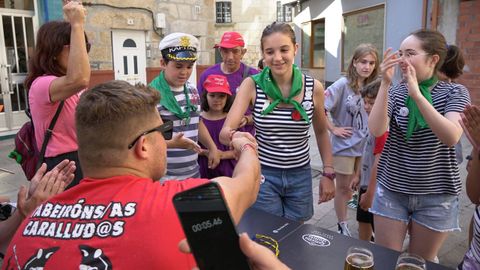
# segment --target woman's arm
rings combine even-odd
[[[233,104],[228,114],[222,129],[220,133],[220,142],[225,145],[229,145],[231,138],[231,131],[238,128],[245,113],[249,105],[254,103],[255,97],[255,84],[252,78],[249,77],[244,80],[240,86],[238,90]]]
[[[460,117],[460,113],[456,112],[448,112],[444,116],[436,110],[420,92],[417,80],[415,68],[406,60],[407,68],[403,74],[404,78],[407,83],[408,91],[409,96],[413,99],[419,109],[420,112],[433,132],[441,142],[449,146],[453,146],[458,143],[463,131],[459,123]]]
[[[334,173],[333,166],[332,149],[328,132],[327,123],[327,118],[325,114],[324,103],[324,93],[322,85],[315,79],[313,92],[314,106],[314,112],[312,120],[318,149],[321,156],[324,167],[324,171],[327,173]],[[331,200],[335,194],[335,186],[333,180],[323,176],[320,181],[319,190],[319,203],[325,202]]]
[[[71,1],[64,6],[63,8],[66,19],[71,25],[71,31],[68,58],[68,67],[66,71],[66,75],[53,80],[49,90],[51,102],[54,102],[67,99],[67,98],[88,87],[90,79],[90,67],[85,38],[84,28],[86,13],[85,9],[78,1]]]
[[[392,48],[388,48],[384,54],[384,59],[381,64],[380,67],[382,79],[380,87],[371,112],[369,116],[368,122],[368,126],[371,133],[376,137],[380,137],[387,131],[390,120],[388,116],[388,90],[391,84],[396,65],[400,62],[400,58],[398,58],[396,52],[392,53],[391,54]]]

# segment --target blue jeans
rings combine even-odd
[[[378,183],[372,207],[369,211],[373,214],[392,219],[404,222],[406,225],[411,220],[431,230],[440,232],[460,231],[458,220],[459,210],[459,198],[456,195],[444,194],[410,195],[391,191]]]
[[[313,216],[313,205],[312,182],[311,168],[309,164],[298,168],[288,169],[282,169],[270,167],[262,165],[261,169],[262,179],[260,186],[260,190],[256,201],[253,207],[275,215],[285,217],[289,219],[300,221],[305,221],[309,219]]]

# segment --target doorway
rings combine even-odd
[[[28,10],[0,9],[0,82],[0,134],[7,134],[17,130],[28,118],[24,112],[27,105],[27,92],[23,85],[23,83],[28,71],[28,60],[34,49],[34,12]]]
[[[146,84],[146,58],[145,35],[145,31],[119,30],[113,30],[112,35],[113,62],[115,77],[116,80],[123,80],[128,82],[133,85],[137,83],[141,83]]]

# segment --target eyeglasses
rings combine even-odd
[[[428,55],[428,53],[419,53],[414,50],[408,50],[404,52],[400,51],[398,53],[399,57],[404,57],[408,59],[414,57],[418,55]]]
[[[280,252],[279,249],[279,245],[278,241],[269,236],[264,235],[260,234],[256,234],[253,240],[258,243],[264,246],[265,246],[274,252],[275,256],[278,257]]]
[[[165,139],[165,140],[169,140],[172,138],[173,128],[173,122],[171,121],[166,121],[166,122],[159,126],[152,129],[146,131],[141,134],[137,137],[128,145],[128,149],[131,149],[137,142],[141,137],[153,132],[157,131],[161,133]]]

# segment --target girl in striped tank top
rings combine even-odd
[[[458,196],[461,189],[461,184],[454,146],[459,140],[462,134],[462,129],[459,123],[460,114],[470,102],[468,91],[463,85],[439,81],[435,74],[442,65],[454,65],[458,63],[444,62],[447,52],[446,40],[440,32],[429,30],[419,30],[404,39],[398,52],[392,52],[391,48],[386,50],[381,67],[383,76],[379,92],[368,121],[370,132],[375,136],[379,136],[389,129],[389,135],[379,162],[377,174],[377,189],[371,211],[374,215],[375,243],[400,251],[410,222],[410,240],[408,251],[419,255],[432,262],[450,232],[459,230],[458,218],[459,206]],[[396,65],[400,67],[403,79],[400,84],[390,87]]]
[[[259,150],[259,157],[262,167],[262,174],[260,190],[254,207],[276,215],[300,221],[305,221],[311,218],[313,211],[312,177],[311,173],[308,142],[309,136],[309,129],[312,124],[317,138],[317,143],[325,169],[324,176],[321,180],[319,190],[319,203],[332,199],[334,195],[333,172],[331,150],[323,105],[323,89],[320,83],[312,78],[303,74],[293,63],[298,47],[293,29],[287,24],[274,22],[263,30],[261,41],[261,46],[264,62],[267,66],[261,73],[244,80],[238,92],[220,135],[221,142],[229,145],[231,136],[239,126],[242,117],[249,106],[253,106],[253,118]]]

